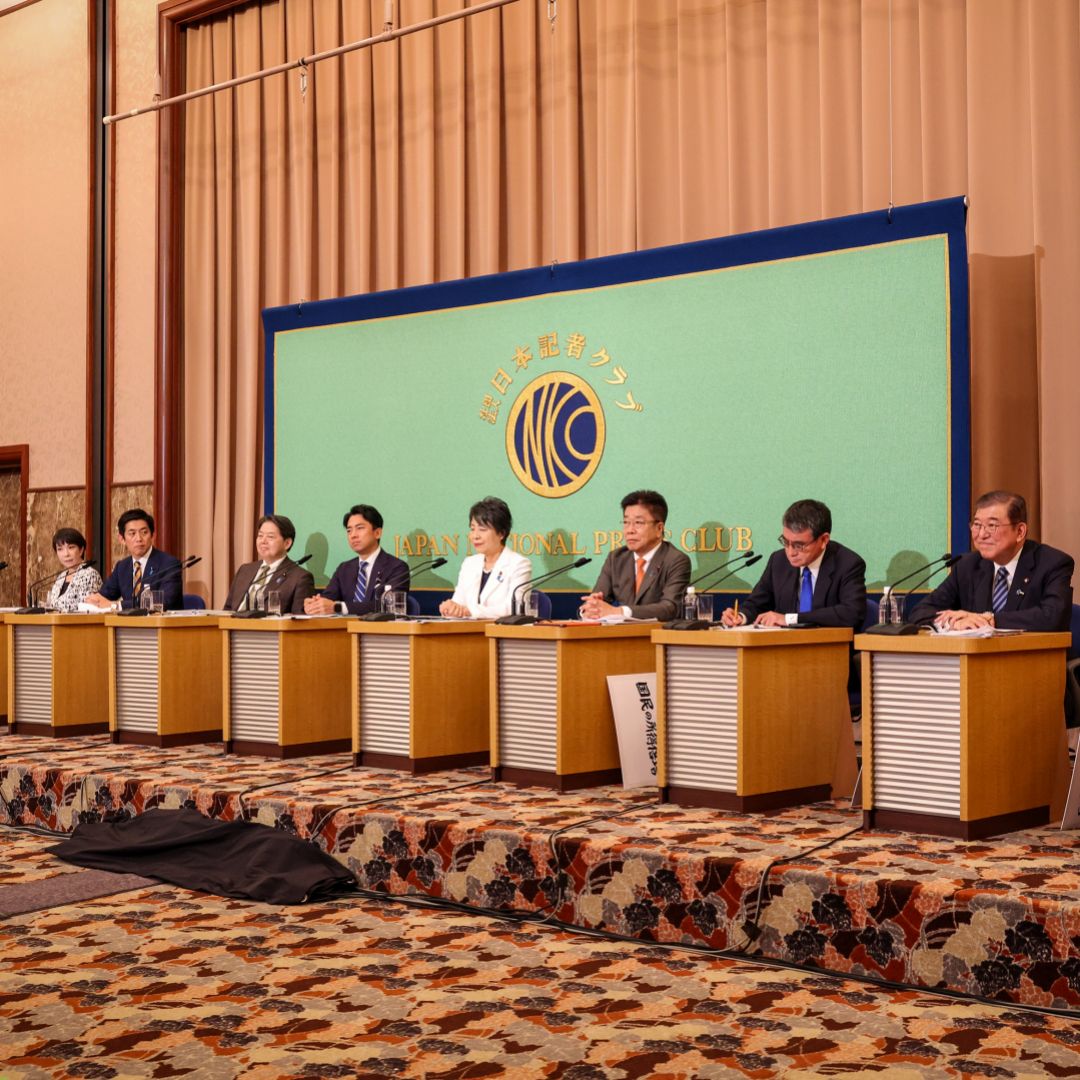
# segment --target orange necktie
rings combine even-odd
[[[640,591],[643,578],[645,573],[646,561],[644,557],[638,557],[637,562],[635,578],[635,595]]]

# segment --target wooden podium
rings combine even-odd
[[[349,644],[345,619],[329,617],[307,619],[222,617],[219,621],[223,652],[223,730],[227,753],[289,758],[348,750],[350,746]]]
[[[8,668],[9,664],[8,653],[8,641],[9,631],[5,621],[6,613],[0,612],[0,721],[7,723],[8,697]]]
[[[348,630],[352,636],[352,746],[356,765],[404,770],[413,774],[489,763],[488,678],[488,646],[484,631],[487,622],[370,622],[350,620]]]
[[[852,727],[847,692],[852,630],[831,628],[760,630],[653,631],[656,654],[660,801],[741,811],[771,810],[830,798],[844,726]]]
[[[7,706],[9,729],[12,733],[51,736],[73,736],[108,732],[108,649],[104,614],[51,614],[35,615],[5,614],[8,631],[7,659],[8,671]]]
[[[113,742],[165,747],[221,741],[222,692],[220,636],[217,617],[176,614],[141,617],[107,616],[109,671],[109,723]]]
[[[606,626],[585,624],[513,626],[488,624],[490,685],[491,761],[494,777],[521,786],[544,786],[563,791],[621,782],[620,762],[606,676],[653,671],[654,657],[650,636],[656,623],[628,623]]]
[[[1046,824],[1063,740],[1064,652],[1071,641],[1068,633],[1028,633],[987,638],[964,638],[923,634],[895,637],[859,634],[854,643],[862,653],[864,820],[867,828],[891,828],[971,839]]]

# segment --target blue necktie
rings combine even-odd
[[[355,603],[359,603],[363,602],[366,596],[367,584],[367,562],[361,561],[359,565],[358,576],[353,598]]]
[[[803,571],[799,603],[799,612],[808,612],[812,609],[813,593],[813,583],[810,569],[807,566]]]
[[[998,568],[995,579],[992,597],[992,609],[995,614],[1001,611],[1007,602],[1009,588],[1007,567],[1002,566]]]

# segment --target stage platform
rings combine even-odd
[[[0,819],[70,831],[77,823],[190,804],[209,816],[232,819],[242,816],[314,839],[354,871],[363,887],[389,893],[432,895],[483,909],[527,911],[648,941],[671,941],[757,955],[844,975],[867,975],[909,985],[1080,1012],[1080,835],[1045,827],[978,842],[860,830],[861,813],[828,802],[763,816],[658,804],[652,790],[607,787],[566,794],[493,783],[486,769],[465,769],[417,777],[381,770],[353,768],[347,754],[281,761],[224,755],[220,745],[167,749],[114,745],[99,736],[65,740],[0,735]],[[744,927],[755,918],[762,932],[751,941]]]

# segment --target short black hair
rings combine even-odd
[[[470,508],[469,515],[470,522],[474,521],[479,525],[489,527],[495,530],[504,541],[512,529],[512,515],[506,502],[500,498],[490,496],[482,499],[476,503]]]
[[[271,514],[267,514],[260,518],[256,527],[256,533],[264,523],[272,523],[277,527],[283,539],[287,541],[294,541],[296,537],[296,530],[292,520],[283,515]]]
[[[805,499],[793,502],[783,514],[782,525],[792,531],[799,532],[810,529],[815,540],[825,533],[831,532],[831,513],[827,505],[817,500]]]
[[[995,490],[981,495],[975,502],[973,510],[977,511],[985,507],[998,504],[1005,504],[1010,524],[1028,523],[1028,513],[1025,498],[1019,494],[1003,490]]]
[[[55,532],[52,539],[52,545],[55,551],[62,544],[69,544],[81,549],[84,554],[87,546],[87,542],[84,536],[77,529],[69,527],[62,527]]]
[[[631,492],[624,497],[621,502],[621,507],[624,513],[630,506],[641,505],[646,507],[656,520],[662,523],[666,522],[668,513],[668,505],[664,497],[658,492],[646,489]]]
[[[155,533],[155,524],[153,516],[146,511],[140,508],[134,508],[128,510],[121,514],[116,527],[121,538],[125,533],[126,527],[132,522],[140,520],[145,521],[149,528],[151,534]]]
[[[358,504],[353,506],[347,511],[343,517],[343,527],[347,528],[349,519],[353,516],[358,515],[360,516],[371,525],[373,529],[382,529],[384,524],[382,514],[374,507],[367,504]]]

